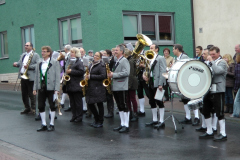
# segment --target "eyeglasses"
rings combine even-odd
[[[31,46],[29,45],[25,45],[25,47]]]
[[[99,55],[95,55],[93,56],[100,57]]]
[[[42,53],[46,53],[50,51],[42,51]]]

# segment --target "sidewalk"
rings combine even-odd
[[[180,98],[174,98],[173,105],[173,111],[179,113],[183,114],[183,119],[185,114],[185,113],[184,109],[183,104],[182,102],[179,102]],[[15,92],[17,88],[18,89],[17,92],[20,92],[21,90],[21,85],[20,87],[18,83],[16,86],[16,88],[15,85],[16,84],[10,83],[0,83],[0,90],[14,91],[14,88],[15,86]],[[236,121],[240,123],[240,118],[233,118],[229,116],[231,115],[227,113],[226,112],[225,117],[227,120]],[[171,102],[169,101],[164,103],[166,111],[169,112],[171,109]],[[147,97],[145,95],[145,109],[150,109],[150,107],[149,102]],[[191,111],[192,117],[193,119],[193,114]],[[201,116],[198,117],[201,119]]]

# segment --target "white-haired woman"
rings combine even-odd
[[[71,109],[72,113],[72,117],[70,121],[71,122],[81,122],[82,120],[83,111],[82,96],[82,89],[79,84],[80,81],[83,80],[84,72],[84,68],[80,58],[81,56],[79,49],[78,49],[74,47],[70,51],[70,57],[71,57],[70,61],[75,58],[77,58],[76,59],[75,63],[72,64],[70,68],[66,70],[66,73],[70,76],[70,80],[67,82],[66,86],[66,90],[69,96]]]

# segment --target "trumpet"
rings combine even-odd
[[[30,54],[29,58],[26,65],[27,65],[27,67],[25,71],[21,77],[21,78],[25,79],[29,79],[28,74],[27,76],[28,69],[34,54],[34,49]]]
[[[107,90],[109,94],[112,94],[111,89],[111,78],[107,77],[109,78],[103,80],[103,86],[106,87]],[[108,63],[106,63],[106,68],[107,74],[110,73],[110,69]]]
[[[89,75],[89,70],[87,66],[86,70],[85,77],[86,78],[80,81],[80,86],[82,87],[83,95],[84,97],[86,94],[86,92],[88,84],[88,80],[87,75]]]

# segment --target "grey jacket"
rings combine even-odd
[[[166,62],[166,61],[164,57],[159,55],[158,55],[153,63],[152,68],[151,66],[151,70],[152,70],[154,63],[156,63],[152,72],[154,79],[154,88],[157,88],[159,86],[163,86],[165,84],[166,80],[163,76],[162,73],[166,73],[166,67],[167,69]]]
[[[213,72],[212,84],[216,84],[216,92],[210,92],[213,93],[218,93],[225,92],[226,84],[226,78],[228,67],[226,62],[222,59],[217,65],[215,61],[210,62],[212,63],[212,74]]]
[[[51,90],[58,91],[60,90],[60,66],[59,62],[53,59],[51,59],[49,63],[49,66],[46,72],[47,72],[47,90]],[[36,73],[34,83],[33,90],[37,90],[41,89],[41,81],[40,72],[42,64],[42,61],[39,61],[36,66]]]
[[[185,54],[181,54],[183,55],[179,58],[182,59],[189,59],[189,57]]]
[[[124,91],[128,90],[128,79],[130,72],[130,66],[128,60],[124,57],[117,63],[119,63],[115,69],[113,73],[112,82],[112,91]],[[115,67],[114,65],[113,69]]]
[[[34,81],[35,75],[35,69],[36,65],[39,60],[39,58],[40,58],[38,54],[34,52],[34,54],[30,63],[27,74],[29,77],[29,81]],[[17,67],[19,67],[18,79],[19,78],[21,78],[21,70],[23,63],[24,58],[27,53],[26,52],[22,54],[18,62],[17,63]]]

